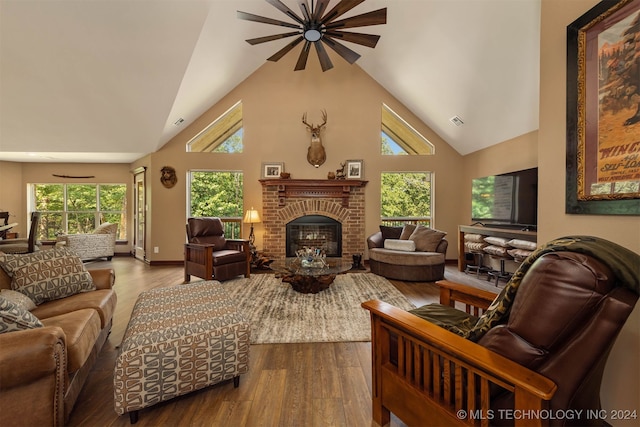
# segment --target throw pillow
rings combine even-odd
[[[409,238],[409,239],[414,241],[416,246],[416,251],[427,252],[436,252],[437,247],[447,233],[437,230],[431,229],[431,228],[419,225],[416,228]]]
[[[506,247],[498,246],[494,245],[491,245],[484,248],[483,247],[483,251],[491,255],[497,256],[500,257],[511,258],[511,257],[508,252],[508,248]]]
[[[0,297],[0,334],[10,332],[38,328],[44,325],[33,314],[1,296]]]
[[[0,292],[0,296],[9,301],[13,303],[20,308],[29,311],[33,310],[36,306],[34,302],[27,296],[19,292],[13,290],[7,289],[2,289]]]
[[[484,247],[488,246],[488,244],[484,242],[477,242],[467,241],[469,242],[465,242],[465,247],[468,252],[482,252]]]
[[[381,225],[379,227],[382,234],[382,236],[383,240],[390,239],[399,239],[403,229],[402,227],[385,226]]]
[[[414,252],[416,249],[415,242],[412,240],[388,239],[384,241],[384,248],[387,249],[402,251],[410,252]]]
[[[537,244],[534,242],[523,240],[517,239],[513,239],[508,242],[510,246],[518,249],[522,249],[526,250],[533,251],[537,248]]]
[[[471,233],[465,233],[464,236],[464,240],[468,242],[472,242],[479,243],[484,242],[484,235]]]
[[[114,224],[107,222],[106,222],[97,227],[93,232],[93,234],[115,234],[117,231],[118,224]]]
[[[533,253],[533,251],[531,251],[523,249],[508,249],[507,251],[509,255],[510,255],[515,259],[518,261],[522,261],[527,258],[527,257]]]
[[[494,236],[484,237],[484,241],[492,245],[503,247],[510,247],[509,242],[510,240],[505,238],[497,237]]]
[[[408,240],[413,232],[414,232],[417,226],[414,224],[405,224],[402,230],[402,232],[399,238],[399,239],[404,240]]]
[[[29,254],[15,255],[8,254],[0,255],[0,265],[12,278],[11,285],[12,289],[24,294],[34,301],[37,306],[44,302],[62,298],[82,292],[96,290],[91,276],[86,270],[80,258],[65,247],[45,250]]]

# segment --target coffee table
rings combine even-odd
[[[273,262],[270,267],[279,274],[282,281],[290,284],[295,291],[302,293],[317,293],[330,287],[334,280],[337,274],[343,273],[351,269],[352,263],[344,261],[340,258],[325,258],[327,266],[303,266],[299,258],[288,258],[286,259]]]

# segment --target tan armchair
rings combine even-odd
[[[441,305],[435,304],[407,312],[380,301],[364,302],[363,307],[370,311],[372,320],[373,419],[381,425],[389,424],[391,411],[408,425],[446,425],[450,426],[485,425],[560,425],[606,425],[603,419],[597,419],[600,412],[600,385],[608,354],[638,298],[640,256],[614,244],[594,238],[586,244],[584,239],[565,238],[551,243],[528,258],[495,301],[489,306],[490,293],[443,281],[438,283],[441,287]],[[447,314],[457,326],[445,328]],[[567,417],[545,417],[550,413],[568,413]],[[514,416],[523,413],[532,415],[525,417]],[[458,312],[453,306],[467,309]]]
[[[230,279],[240,275],[250,278],[250,267],[251,255],[249,241],[241,239],[226,239],[224,235],[224,228],[221,219],[216,217],[201,217],[197,218],[189,218],[186,225],[187,239],[188,243],[185,244],[185,282],[189,282],[192,275],[208,280],[214,279],[221,281]]]
[[[83,261],[104,258],[111,260],[115,253],[115,249],[117,237],[118,224],[105,222],[98,227],[91,233],[75,234],[65,234],[57,236],[56,247],[65,247],[71,250],[79,256]]]

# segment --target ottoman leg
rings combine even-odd
[[[234,388],[238,388],[239,387],[240,377],[241,376],[235,376],[233,380],[234,384]]]
[[[136,424],[138,420],[138,412],[136,409],[135,411],[129,412],[130,422],[132,424]]]

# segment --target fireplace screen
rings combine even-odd
[[[342,257],[342,225],[340,222],[328,217],[319,215],[308,215],[296,219],[290,222],[286,226],[286,257],[295,257],[298,250],[305,248],[318,248],[324,250],[327,257]]]

